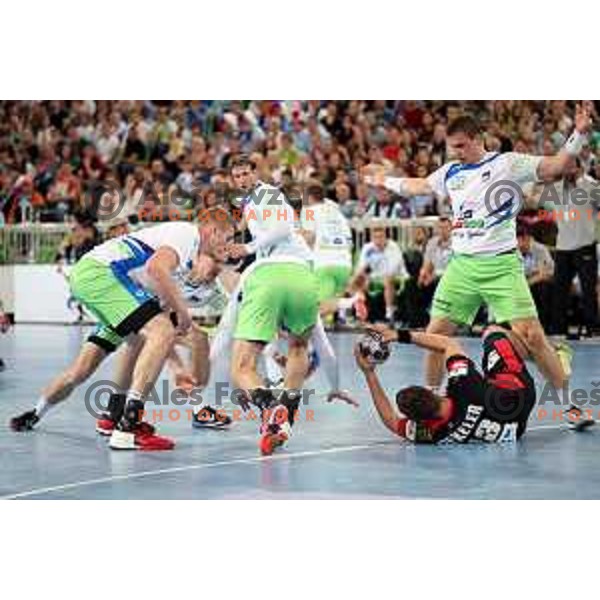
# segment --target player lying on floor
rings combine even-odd
[[[523,361],[527,351],[521,340],[513,333],[501,327],[492,325],[484,333],[482,339],[483,351],[482,374],[455,338],[400,329],[396,331],[382,327],[375,328],[355,348],[356,362],[365,376],[376,409],[385,426],[396,434],[414,443],[437,443],[444,442],[467,443],[472,441],[487,442],[514,442],[524,434],[529,416],[536,402],[535,384]],[[444,356],[447,373],[447,387],[444,395],[440,395],[423,386],[410,386],[400,389],[396,394],[396,403],[400,416],[394,409],[375,372],[374,356],[391,341],[403,344],[412,343],[427,350],[438,352]]]

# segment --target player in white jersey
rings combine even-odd
[[[260,446],[262,453],[269,454],[287,439],[293,415],[300,401],[300,393],[308,368],[308,339],[317,321],[318,311],[318,290],[311,263],[312,254],[303,237],[296,232],[297,215],[280,190],[258,180],[254,164],[246,156],[239,156],[231,162],[231,174],[234,184],[244,194],[242,204],[243,218],[252,235],[250,244],[237,244],[230,247],[231,258],[240,258],[255,253],[256,259],[245,279],[235,333],[232,360],[232,379],[237,387],[246,390],[253,403],[261,408],[271,408],[275,401],[273,394],[265,387],[257,369],[257,359],[265,345],[272,341],[283,326],[290,331],[288,361],[283,393],[274,414],[287,414],[287,419],[262,424]]]
[[[307,205],[303,207],[301,214],[301,221],[302,233],[313,250],[314,271],[319,284],[319,299],[321,316],[330,315],[338,309],[351,308],[354,300],[341,298],[347,290],[352,268],[352,234],[346,218],[341,212],[337,203],[325,198],[322,186],[315,182],[307,187]]]
[[[447,133],[448,153],[456,159],[444,165],[426,178],[387,178],[381,170],[367,177],[367,183],[382,185],[404,196],[429,195],[434,194],[440,198],[450,197],[453,215],[452,259],[435,292],[432,309],[432,318],[426,332],[453,336],[459,324],[471,324],[481,304],[487,304],[498,322],[510,323],[515,332],[524,338],[540,370],[554,386],[561,387],[568,378],[569,370],[566,352],[560,358],[546,338],[525,278],[521,261],[516,250],[516,214],[520,208],[520,186],[530,182],[555,180],[561,178],[570,163],[581,151],[591,126],[591,108],[589,102],[577,106],[574,132],[557,155],[540,157],[510,152],[503,154],[485,152],[479,125],[471,117],[460,117],[450,124]],[[443,361],[439,354],[429,353],[426,360],[426,380],[431,387],[439,387],[443,374]]]
[[[190,328],[191,320],[186,303],[173,277],[177,273],[189,271],[200,253],[221,253],[233,233],[233,227],[228,214],[222,209],[215,209],[205,214],[200,226],[186,223],[166,223],[107,241],[83,257],[74,267],[70,275],[71,292],[98,318],[99,326],[84,345],[79,355],[69,368],[53,381],[44,391],[35,409],[12,419],[10,425],[14,431],[31,430],[49,409],[69,396],[74,389],[93,374],[103,359],[126,339],[133,341],[137,333],[144,340],[134,366],[123,416],[111,436],[110,447],[117,449],[165,450],[173,448],[173,441],[156,435],[153,428],[141,421],[144,405],[143,393],[155,382],[171,349],[177,334],[184,334]],[[152,281],[153,293],[140,283],[145,275]]]

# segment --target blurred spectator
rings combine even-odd
[[[387,233],[385,227],[373,227],[371,231],[371,241],[363,246],[353,280],[362,284],[354,284],[367,293],[367,301],[370,321],[380,320],[393,321],[395,314],[397,289],[407,277],[407,272],[402,253],[397,243],[387,237]]]
[[[545,330],[551,330],[553,324],[552,313],[552,282],[554,271],[554,262],[547,247],[533,239],[526,225],[519,225],[517,229],[517,235],[518,247],[523,259],[524,271],[539,314],[540,321]]]
[[[571,167],[562,181],[554,185],[560,204],[549,205],[545,208],[559,211],[560,218],[556,219],[558,230],[556,244],[555,299],[556,333],[567,336],[568,330],[567,312],[571,287],[574,277],[578,276],[581,288],[581,324],[585,327],[587,335],[592,335],[598,331],[597,262],[597,226],[600,207],[600,187],[596,181],[584,173],[583,164],[577,160]]]
[[[399,317],[408,327],[425,327],[429,320],[429,310],[434,293],[438,283],[446,268],[451,256],[451,220],[446,217],[439,217],[436,235],[427,241],[419,270],[409,269],[410,276],[405,285],[399,300]]]

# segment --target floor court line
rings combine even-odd
[[[7,495],[0,496],[0,500],[7,500],[23,498],[38,495],[50,494],[54,492],[118,481],[124,481],[154,476],[195,470],[199,470],[245,464],[255,464],[267,461],[279,461],[323,455],[350,452],[361,450],[368,450],[397,443],[391,440],[367,444],[348,446],[340,446],[329,448],[270,456],[262,456],[248,457],[209,463],[199,463],[149,471],[144,471],[105,477],[34,489]],[[540,425],[528,428],[529,432],[540,430],[559,429],[567,429],[562,425]]]

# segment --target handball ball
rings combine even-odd
[[[372,364],[379,365],[385,362],[390,357],[390,351],[389,344],[384,341],[383,337],[379,332],[369,331],[359,340],[358,345],[360,353]]]

